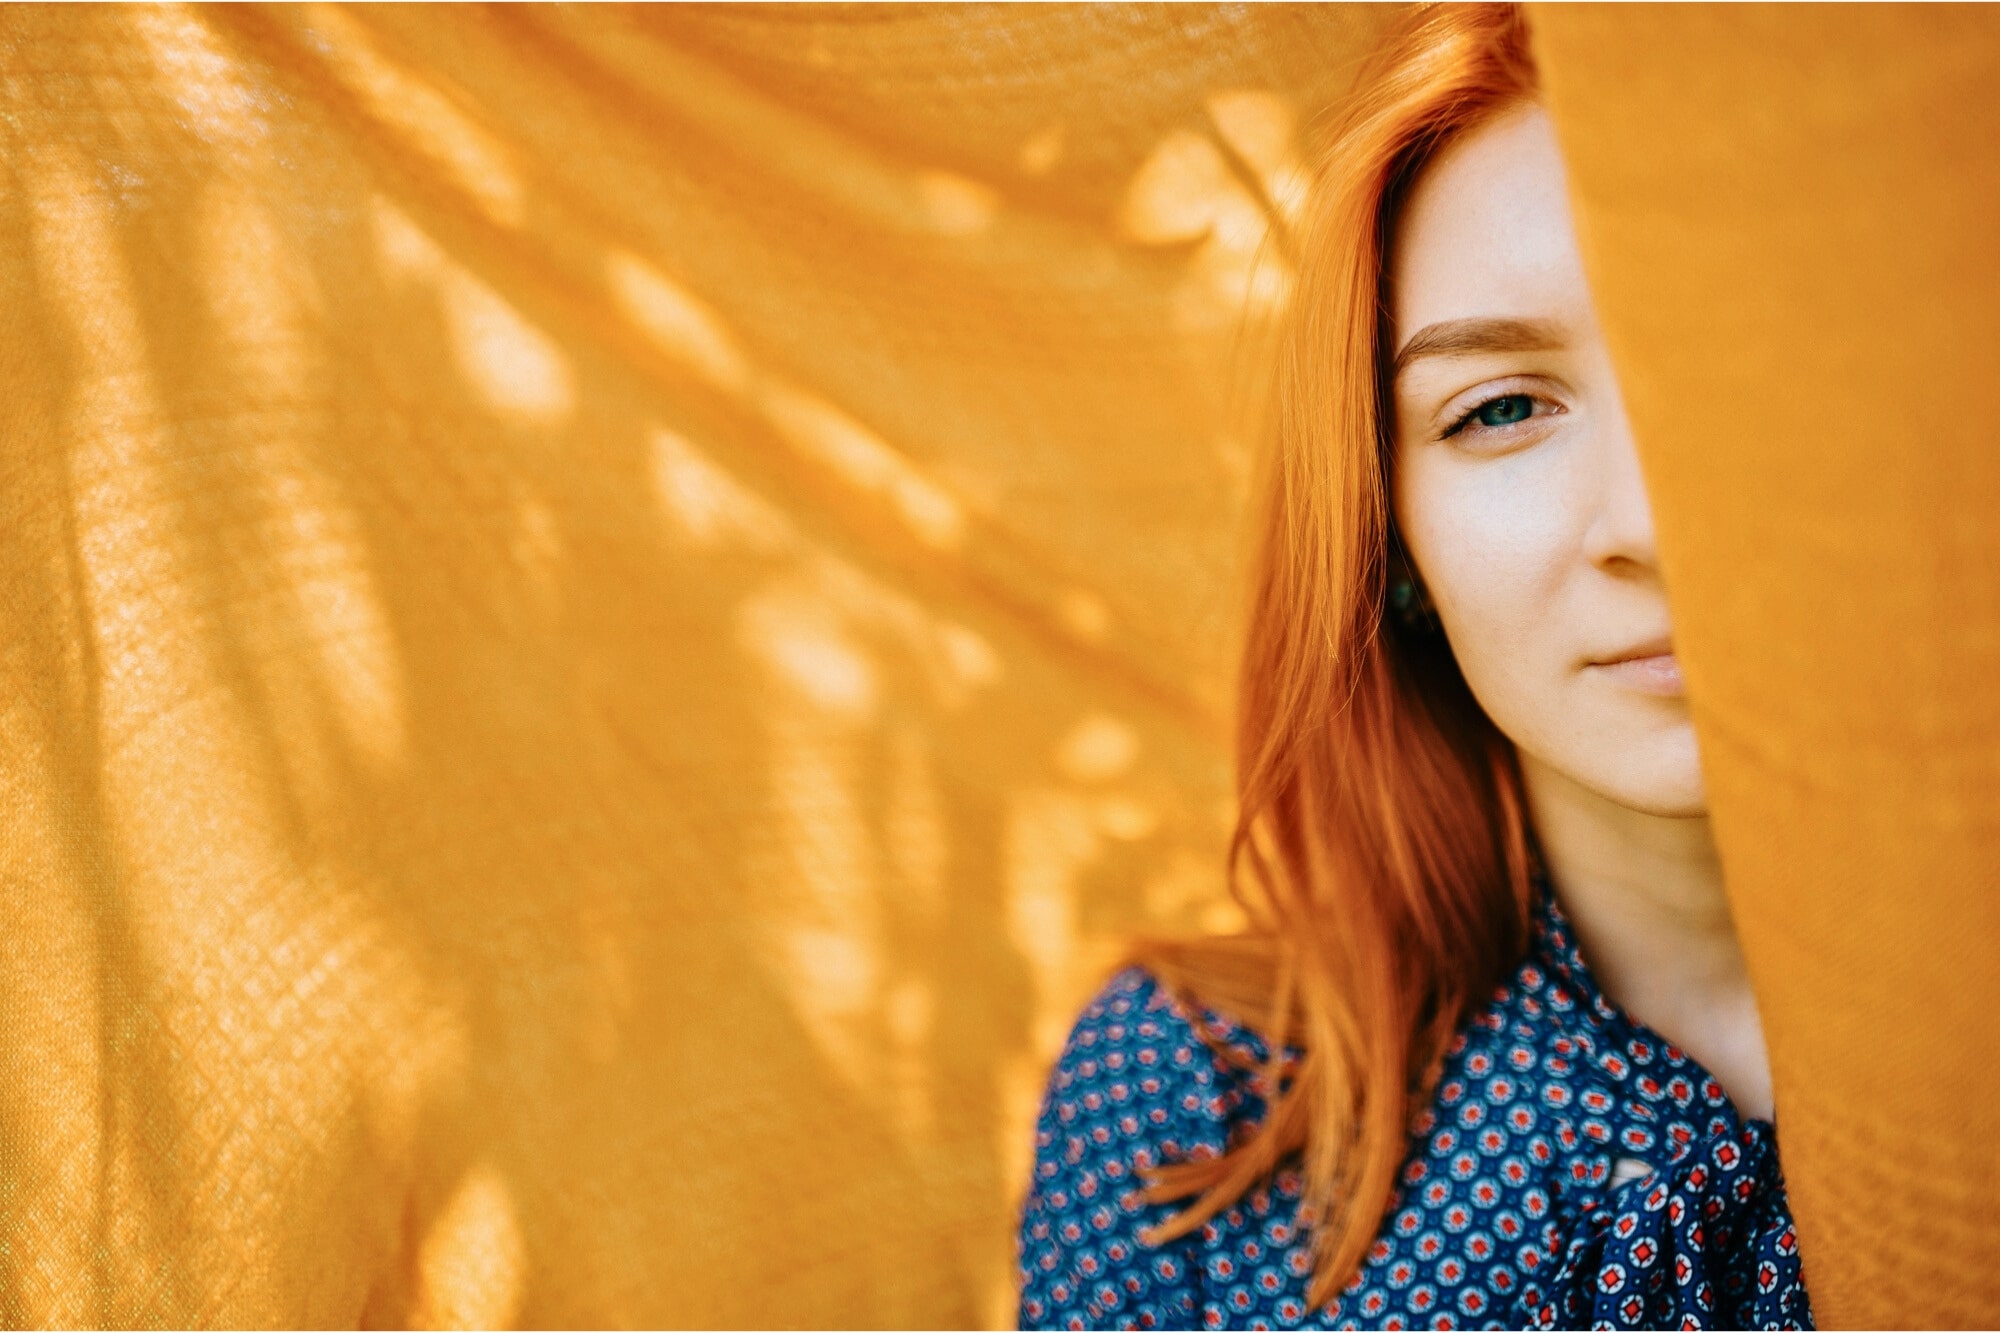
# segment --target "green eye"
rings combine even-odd
[[[1526,395],[1516,394],[1499,397],[1482,404],[1473,412],[1473,417],[1480,425],[1488,427],[1499,427],[1520,422],[1533,416],[1533,399]]]

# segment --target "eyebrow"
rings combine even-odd
[[[1470,318],[1433,323],[1417,331],[1395,355],[1391,379],[1416,360],[1428,357],[1444,357],[1503,352],[1548,350],[1564,345],[1565,337],[1560,325],[1545,320],[1500,318]]]

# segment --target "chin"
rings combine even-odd
[[[1691,726],[1682,726],[1671,735],[1636,738],[1621,750],[1623,760],[1614,771],[1594,775],[1593,786],[1620,804],[1649,815],[1676,818],[1699,818],[1708,815],[1706,791]]]
[[[1613,791],[1607,793],[1629,808],[1649,815],[1666,818],[1705,818],[1708,813],[1706,798],[1700,782],[1691,783],[1651,783],[1636,786],[1627,791]]]

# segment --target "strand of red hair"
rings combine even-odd
[[[1226,1153],[1149,1170],[1147,1198],[1194,1201],[1147,1237],[1160,1243],[1192,1232],[1294,1158],[1302,1169],[1315,1262],[1309,1304],[1321,1308],[1357,1275],[1391,1202],[1417,1110],[1427,1104],[1452,1035],[1525,950],[1532,858],[1514,752],[1472,698],[1440,638],[1384,621],[1385,585],[1396,547],[1389,493],[1394,447],[1385,409],[1383,271],[1397,203],[1438,149],[1506,107],[1536,96],[1524,22],[1514,5],[1434,6],[1413,11],[1378,52],[1324,142],[1294,246],[1299,270],[1273,369],[1275,394],[1239,689],[1237,753],[1239,816],[1228,859],[1229,889],[1254,924],[1240,937],[1145,941],[1133,955],[1183,1000],[1233,1013],[1264,1035],[1272,1055],[1258,1082],[1269,1108],[1257,1130]],[[1280,1068],[1288,1042],[1303,1052],[1287,1080]]]

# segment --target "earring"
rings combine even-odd
[[[1391,581],[1389,591],[1390,603],[1397,616],[1406,628],[1417,631],[1429,632],[1438,628],[1436,613],[1424,589],[1411,578],[1399,575]]]

